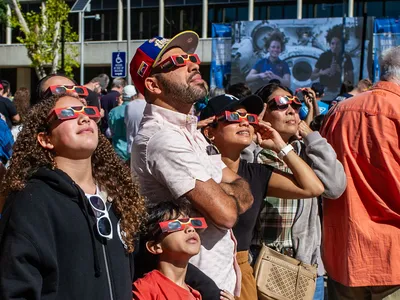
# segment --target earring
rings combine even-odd
[[[220,154],[220,152],[213,142],[215,138],[216,137],[207,137],[208,140],[210,144],[206,147],[206,151],[208,155],[215,155]]]

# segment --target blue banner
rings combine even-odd
[[[392,18],[385,18],[383,19],[375,19],[374,28],[374,45],[373,49],[374,53],[374,82],[379,81],[381,73],[379,59],[383,51],[396,46],[400,45],[400,20]]]
[[[231,50],[232,30],[230,24],[212,24],[212,57],[211,64],[210,85],[210,89],[220,88],[224,88],[228,84],[230,80],[231,68]]]

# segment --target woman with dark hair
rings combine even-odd
[[[203,128],[203,134],[220,154],[226,166],[248,181],[254,198],[254,202],[251,208],[239,216],[237,223],[233,229],[237,242],[237,258],[242,274],[241,294],[239,300],[252,300],[257,299],[257,290],[252,268],[248,261],[250,245],[257,218],[261,209],[265,205],[264,198],[270,196],[286,198],[307,197],[319,196],[323,190],[323,186],[309,166],[292,151],[287,146],[277,131],[272,128],[269,124],[258,120],[258,115],[263,109],[263,104],[260,98],[253,95],[240,100],[231,95],[222,95],[209,100],[207,107],[203,110],[200,117],[203,120],[215,115],[215,122]],[[241,151],[252,143],[255,133],[261,147],[271,148],[278,155],[292,168],[293,174],[283,173],[265,165],[254,163],[249,163],[240,158]]]
[[[329,30],[327,35],[326,40],[329,45],[329,50],[321,54],[311,75],[311,80],[315,80],[319,79],[320,83],[324,85],[327,89],[326,94],[326,100],[332,100],[338,94],[341,83],[342,73],[344,71],[344,80],[352,82],[354,81],[353,65],[351,57],[346,53],[344,51],[343,42],[346,43],[348,39],[347,33],[344,37],[343,34],[343,27],[341,24],[333,27]]]
[[[79,98],[65,95],[55,95],[41,101],[33,107],[25,118],[23,127],[15,144],[11,162],[1,191],[2,217],[0,223],[0,299],[132,299],[131,289],[133,266],[130,255],[134,249],[135,238],[146,212],[143,198],[139,196],[137,186],[133,183],[129,169],[121,162],[104,136],[100,134],[96,122],[100,117],[97,107],[83,107]]]
[[[311,130],[307,124],[299,119],[299,112],[301,105],[297,97],[293,96],[292,92],[284,86],[274,84],[270,84],[258,90],[256,94],[263,100],[267,107],[263,117],[264,121],[269,123],[280,135],[285,143],[292,146],[296,152],[312,169],[324,185],[323,198],[336,199],[343,193],[347,185],[346,178],[342,164],[337,160],[335,151],[319,133]],[[263,242],[270,247],[289,253],[298,260],[308,264],[318,264],[318,271],[317,288],[313,299],[323,299],[324,293],[324,269],[321,257],[321,225],[319,213],[319,201],[317,197],[294,197],[290,200],[279,197],[267,197],[265,206],[260,215],[260,227],[257,243],[259,247]],[[293,169],[274,151],[270,149],[262,149],[256,156],[257,162],[274,167],[286,173],[292,173]],[[302,140],[297,140],[299,135]]]
[[[290,72],[288,64],[280,59],[279,56],[285,49],[285,43],[283,35],[280,31],[274,31],[266,40],[265,44],[265,48],[269,55],[267,58],[260,59],[253,67],[246,77],[246,82],[253,85],[258,87],[267,83],[271,80],[275,79],[280,81],[282,85],[290,87]]]

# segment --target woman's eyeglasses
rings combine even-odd
[[[73,95],[77,94],[80,97],[86,97],[88,96],[88,92],[87,88],[83,86],[63,85],[52,85],[54,86],[50,86],[45,92],[44,91],[43,98],[47,98],[51,95],[58,95],[62,94]]]
[[[187,226],[190,226],[196,229],[205,229],[207,228],[207,224],[204,218],[203,217],[199,217],[197,218],[184,218],[160,222],[159,225],[163,233],[167,233],[184,230]]]
[[[299,99],[295,96],[277,96],[267,102],[267,105],[270,110],[286,110],[289,106],[289,105],[295,110],[299,110],[302,106],[302,104]]]
[[[200,64],[201,62],[197,54],[187,54],[185,55],[173,55],[169,57],[157,65],[154,69],[153,73],[156,72],[167,72],[176,67],[181,67],[185,65],[189,62],[195,63],[196,64]]]
[[[49,115],[47,120],[49,123],[57,119],[62,121],[65,120],[74,119],[78,118],[80,114],[86,115],[87,116],[91,119],[97,122],[100,120],[101,116],[99,111],[97,107],[95,106],[75,106],[73,107],[57,108],[52,110]]]
[[[255,114],[246,113],[242,113],[235,111],[234,112],[230,111],[225,111],[224,113],[218,116],[217,115],[217,120],[220,121],[224,120],[230,122],[235,122],[239,123],[243,121],[243,120],[247,120],[250,124],[258,124],[258,116]]]
[[[89,202],[93,210],[97,220],[97,230],[100,236],[109,240],[113,239],[112,225],[105,202],[104,201],[101,197],[94,195],[89,197],[88,198]]]

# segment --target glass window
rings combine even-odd
[[[269,6],[270,11],[269,15],[269,19],[283,19],[283,13],[282,6],[280,5],[272,5],[274,6]]]
[[[146,7],[158,7],[159,3],[159,0],[146,0],[144,1],[143,2],[143,6]]]
[[[105,9],[117,9],[118,7],[118,1],[112,0],[102,0],[102,8]]]
[[[240,21],[247,21],[248,19],[248,6],[241,6],[239,7],[238,8],[237,15],[237,19],[235,20]]]
[[[383,1],[376,1],[372,2],[367,2],[367,14],[368,16],[383,17]]]
[[[236,8],[232,7],[228,7],[230,8],[225,8],[225,19],[222,21],[228,23],[230,22],[233,22],[237,20],[236,12]]]
[[[400,5],[399,1],[387,1],[385,5],[385,16],[396,18],[398,18],[400,15]]]
[[[165,0],[165,6],[172,5],[182,5],[184,4],[184,0]]]
[[[283,5],[284,9],[284,19],[296,19],[297,17],[297,5]]]
[[[267,18],[267,7],[264,5],[257,5],[255,6],[254,15],[254,19],[257,20],[266,20]]]
[[[332,4],[329,4],[323,3],[321,4],[317,4],[317,13],[316,17],[318,18],[331,17],[332,15],[333,8]]]

